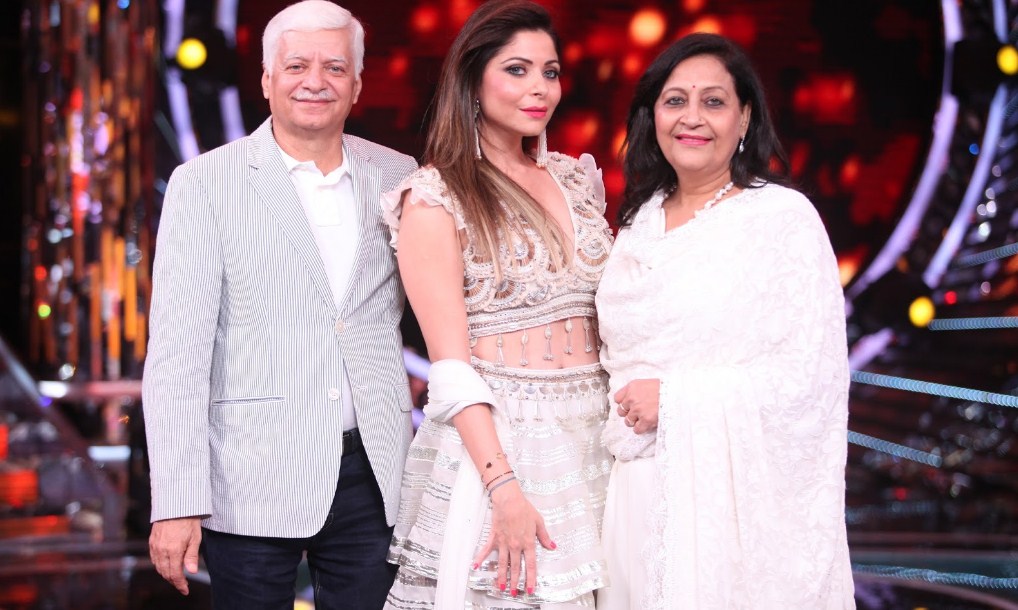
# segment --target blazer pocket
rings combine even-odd
[[[223,405],[251,405],[274,402],[280,402],[284,400],[284,396],[260,396],[258,397],[249,397],[227,398],[214,399],[210,401],[211,404],[216,406]]]
[[[393,385],[393,393],[394,399],[398,402],[400,410],[403,412],[408,412],[412,411],[413,407],[412,399],[410,394],[409,383],[397,383]]]

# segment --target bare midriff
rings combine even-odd
[[[560,369],[591,364],[598,362],[598,349],[600,345],[597,333],[596,321],[589,317],[573,317],[522,330],[480,337],[472,345],[471,354],[478,359],[494,363],[499,363],[499,340],[501,340],[502,361],[507,368]]]

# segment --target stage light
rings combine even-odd
[[[635,13],[630,23],[629,34],[632,40],[637,44],[643,46],[652,46],[660,41],[666,29],[666,20],[662,13],[656,9],[642,9]]]
[[[388,69],[390,76],[397,78],[401,78],[405,76],[409,67],[409,58],[405,52],[398,51],[393,53],[393,54],[389,61]]]
[[[943,301],[944,299],[945,304],[949,305],[953,305],[957,303],[957,293],[953,290],[948,290],[944,295]]]
[[[566,63],[571,64],[578,62],[583,57],[584,51],[582,45],[576,42],[566,45],[563,56]]]
[[[37,312],[40,319],[47,319],[51,315],[52,311],[51,307],[45,303],[40,303],[37,308]]]
[[[914,299],[909,308],[908,312],[910,321],[916,326],[923,328],[927,327],[933,319],[935,315],[935,307],[931,299],[925,296]]]
[[[615,154],[622,154],[626,139],[627,134],[624,126],[617,129],[615,134],[612,139],[611,152]]]
[[[621,68],[623,73],[630,78],[635,78],[639,76],[643,68],[643,63],[640,55],[636,53],[628,53],[623,60]]]
[[[1012,45],[1004,45],[998,50],[996,58],[998,67],[1005,75],[1012,76],[1018,73],[1018,50]]]
[[[843,288],[848,285],[858,272],[859,268],[859,259],[853,256],[854,257],[844,257],[838,259],[838,264],[839,280]]]
[[[204,65],[208,55],[206,48],[203,42],[195,38],[186,38],[180,44],[177,49],[176,58],[178,64],[181,68],[189,70],[194,70],[199,68]]]
[[[722,34],[722,23],[716,16],[706,16],[702,17],[692,24],[692,26],[686,29],[684,33],[692,33],[699,32],[717,34]]]
[[[413,11],[410,19],[411,27],[415,32],[422,34],[432,34],[437,28],[441,19],[438,9],[433,6],[427,5],[419,7]]]

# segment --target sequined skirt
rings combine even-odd
[[[607,376],[599,364],[556,370],[532,370],[501,367],[474,358],[472,364],[496,396],[493,416],[498,437],[527,499],[541,513],[556,550],[536,546],[537,580],[533,595],[520,588],[515,597],[497,589],[497,557],[494,552],[474,570],[469,563],[489,536],[491,505],[455,427],[426,418],[418,430],[409,452],[404,474],[400,508],[388,559],[400,567],[385,607],[399,610],[434,608],[439,577],[464,583],[462,603],[456,602],[455,609],[555,607],[593,608],[593,590],[607,585],[607,569],[599,541],[612,458],[599,439],[608,413]],[[455,516],[463,513],[462,498],[470,498],[467,512],[476,517],[476,528],[467,527]],[[456,557],[457,565],[442,564],[451,557]],[[460,550],[450,554],[451,546]]]

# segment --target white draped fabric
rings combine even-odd
[[[769,185],[740,192],[681,226],[666,233],[660,194],[644,205],[631,226],[620,231],[597,294],[603,365],[610,375],[613,393],[635,378],[662,379],[660,419],[656,436],[637,437],[613,410],[603,438],[618,459],[654,459],[657,480],[642,493],[649,506],[649,523],[630,523],[628,527],[650,529],[644,555],[648,592],[641,607],[652,609],[766,609],[841,610],[855,607],[844,517],[848,375],[843,295],[833,252],[819,216],[804,195],[784,187]],[[623,535],[606,522],[605,538]]]

